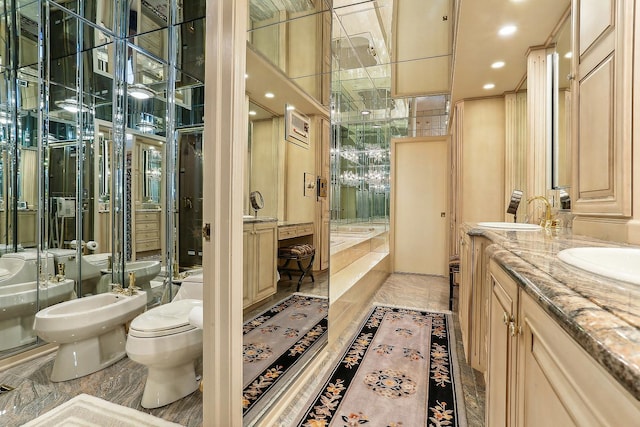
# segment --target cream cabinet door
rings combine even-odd
[[[244,224],[243,233],[243,309],[250,305],[253,300],[253,291],[251,285],[253,278],[253,271],[252,267],[254,262],[253,231],[253,224]]]
[[[631,216],[632,199],[631,177],[632,169],[632,140],[633,84],[632,77],[634,0],[573,0],[575,51],[577,74],[575,80],[575,108],[574,139],[573,212],[577,214],[597,214],[603,216]]]
[[[471,316],[471,367],[485,374],[486,369],[486,362],[487,344],[486,340],[487,328],[488,309],[490,290],[486,278],[488,262],[485,252],[488,240],[481,236],[472,236],[472,257],[473,261],[471,306],[470,310]]]
[[[565,427],[627,426],[638,425],[640,418],[640,402],[632,396],[581,347],[525,292],[521,292],[519,320],[521,331],[518,347],[518,426]]]
[[[470,364],[471,354],[471,297],[473,270],[471,244],[471,238],[465,233],[461,231],[460,234],[460,278],[458,302],[458,311],[463,345],[466,361]]]
[[[486,426],[499,427],[515,426],[515,397],[516,341],[515,337],[516,333],[515,318],[517,312],[518,290],[516,285],[497,264],[492,262],[490,271],[491,293],[488,325],[489,339],[486,396]]]
[[[255,287],[255,301],[259,301],[276,293],[276,289],[277,283],[276,279],[277,247],[277,228],[274,223],[268,224],[262,224],[258,223],[255,227],[254,235],[255,259],[254,267]]]

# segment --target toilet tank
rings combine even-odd
[[[185,299],[194,299],[203,300],[203,274],[196,274],[187,277],[183,280],[177,293],[173,300],[173,301],[177,301]]]

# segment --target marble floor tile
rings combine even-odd
[[[0,425],[10,427],[19,426],[81,393],[85,393],[191,427],[202,425],[202,395],[198,390],[185,398],[164,407],[152,410],[143,409],[139,404],[146,377],[146,368],[126,358],[107,368],[93,374],[74,380],[53,384],[49,379],[55,355],[51,353],[0,372],[0,384],[7,384],[16,387],[13,391],[0,395]],[[379,303],[441,311],[448,310],[448,280],[442,277],[401,274],[392,274],[368,304]],[[464,393],[469,427],[484,427],[484,384],[482,376],[467,365],[464,360],[457,315],[453,315]],[[303,408],[306,400],[321,383],[323,375],[340,355],[350,337],[358,328],[368,310],[354,315],[342,340],[337,340],[331,348],[325,348],[326,356],[319,365],[317,372],[306,385],[306,391],[280,416],[279,425],[289,427],[291,421]],[[315,284],[305,279],[300,291],[304,293],[327,295],[328,278],[326,273],[317,274]],[[280,280],[278,292],[271,303],[280,300],[295,290],[298,281]],[[200,375],[202,368],[200,360],[195,371]]]

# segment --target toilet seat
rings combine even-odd
[[[189,314],[194,307],[202,307],[202,301],[194,299],[184,299],[186,300],[175,301],[149,310],[136,317],[132,322],[129,329],[129,336],[141,338],[151,338],[177,334],[195,329],[197,328],[189,323]]]

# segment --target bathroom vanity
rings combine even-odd
[[[640,417],[640,286],[594,275],[565,263],[556,256],[559,251],[572,247],[614,246],[610,243],[573,235],[567,230],[512,231],[481,228],[471,223],[461,227],[462,246],[461,261],[460,317],[462,326],[466,327],[465,354],[477,369],[484,367],[487,384],[486,426],[515,426],[539,424],[546,419],[550,424],[568,426],[634,425]]]
[[[277,220],[273,218],[245,218],[243,230],[243,309],[251,306],[275,294],[277,290],[276,264],[277,260]]]

